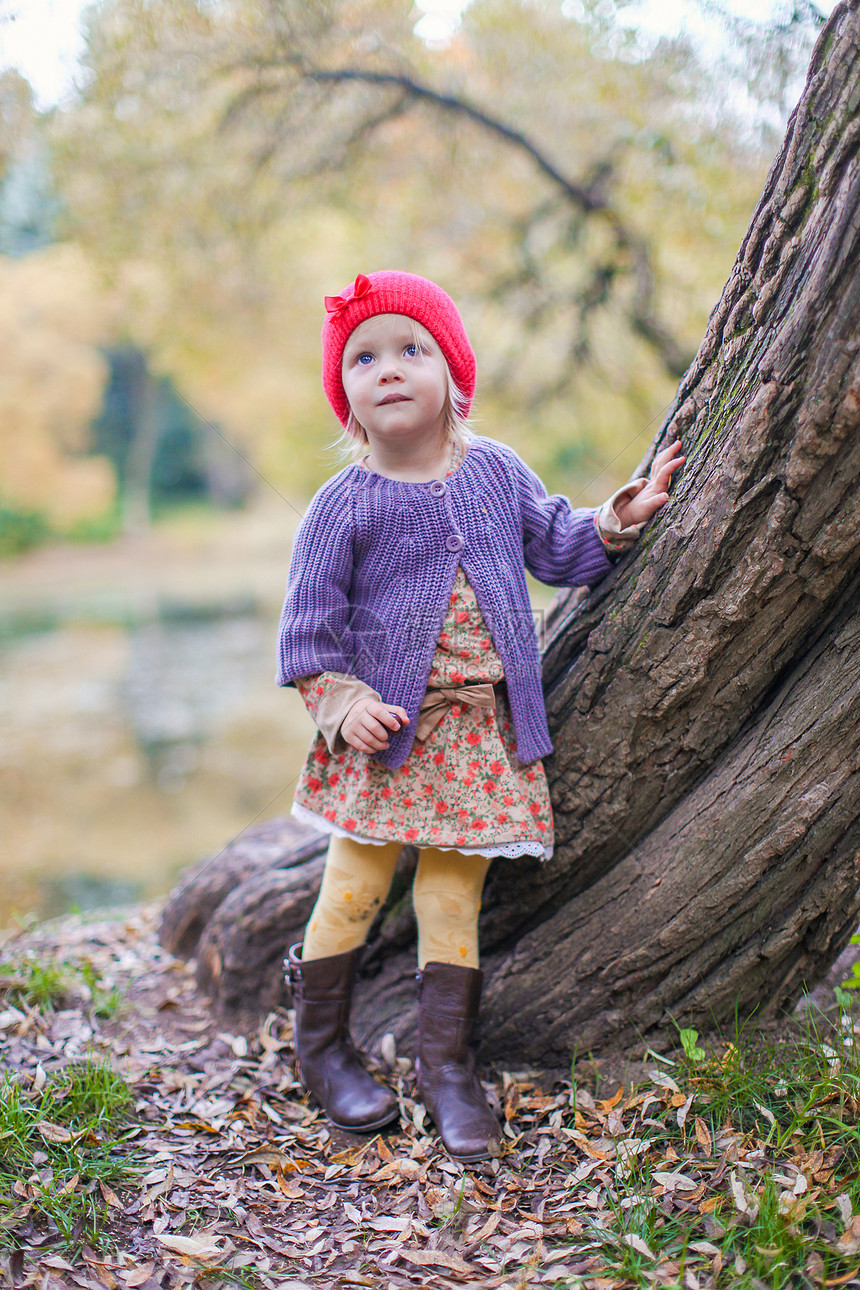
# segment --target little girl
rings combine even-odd
[[[357,457],[317,491],[296,534],[280,630],[279,684],[297,686],[318,728],[296,790],[292,814],[331,835],[321,889],[301,946],[291,948],[287,963],[296,1012],[296,1049],[303,1080],[337,1128],[374,1131],[397,1117],[397,1101],[366,1069],[348,1034],[352,986],[368,928],[387,894],[398,855],[406,842],[420,849],[413,896],[418,927],[419,1009],[417,1068],[420,1093],[450,1156],[467,1162],[487,1158],[501,1134],[475,1072],[468,1042],[478,1015],[481,986],[477,926],[483,884],[492,856],[552,855],[554,823],[542,760],[552,750],[541,686],[541,662],[524,570],[551,586],[596,585],[666,500],[671,473],[683,463],[679,440],[656,456],[650,475],[619,489],[600,509],[574,509],[564,496],[551,495],[513,449],[467,428],[475,386],[475,360],[457,308],[440,287],[413,274],[385,271],[359,276],[341,295],[327,298],[322,336],[324,389]]]

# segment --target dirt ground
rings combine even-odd
[[[154,903],[101,923],[72,917],[27,933],[6,947],[6,954],[93,965],[104,989],[120,988],[123,1003],[113,1019],[99,1021],[80,996],[52,1013],[0,1014],[0,1047],[6,1067],[25,1079],[40,1067],[48,1073],[72,1061],[107,1055],[134,1087],[138,1125],[130,1142],[145,1162],[138,1187],[121,1198],[110,1192],[107,1239],[117,1252],[111,1256],[86,1255],[78,1266],[43,1248],[43,1234],[22,1224],[17,1254],[6,1262],[7,1283],[53,1290],[59,1285],[163,1288],[192,1284],[195,1278],[235,1285],[243,1274],[259,1286],[469,1286],[485,1288],[559,1283],[559,1277],[600,1264],[583,1241],[580,1212],[599,1208],[594,1178],[611,1160],[599,1136],[585,1153],[561,1122],[571,1114],[570,1086],[556,1088],[536,1074],[501,1073],[492,1089],[506,1116],[504,1154],[469,1170],[446,1159],[415,1095],[410,1061],[389,1052],[402,1110],[401,1125],[367,1140],[331,1129],[294,1078],[290,1014],[271,1014],[252,1035],[230,1033],[194,989],[193,966],[173,960],[155,942],[159,905]]]
[[[721,1211],[749,1225],[766,1176],[777,1180],[786,1214],[843,1212],[838,1165],[845,1152],[797,1146],[775,1158],[766,1137],[710,1114],[703,1081],[685,1078],[682,1064],[658,1053],[643,1065],[601,1063],[577,1069],[577,1087],[548,1073],[495,1071],[485,1085],[502,1118],[505,1139],[499,1157],[469,1168],[447,1159],[416,1095],[411,1060],[384,1043],[385,1075],[401,1100],[401,1123],[368,1139],[333,1130],[296,1080],[290,1012],[272,1013],[247,1032],[229,1028],[195,989],[193,965],[175,960],[158,946],[159,902],[101,918],[69,917],[13,936],[0,951],[0,960],[65,963],[76,985],[52,1007],[11,1006],[0,992],[0,1056],[7,1076],[32,1089],[72,1063],[107,1060],[135,1093],[125,1143],[136,1170],[132,1183],[116,1190],[100,1186],[108,1218],[99,1250],[62,1247],[55,1229],[33,1220],[28,1202],[41,1182],[35,1155],[33,1175],[15,1188],[22,1204],[2,1219],[2,1284],[44,1290],[171,1290],[235,1286],[271,1290],[343,1287],[520,1290],[525,1286],[610,1290],[643,1284],[704,1290],[735,1284],[718,1243],[726,1228],[714,1220]],[[663,1222],[690,1227],[681,1254],[652,1249],[628,1225],[632,1205],[649,1207]],[[860,1247],[860,1229],[836,1227],[826,1218],[827,1239],[842,1259]],[[87,963],[101,999],[116,989],[122,1002],[104,1019],[79,972]],[[615,1272],[632,1253],[646,1269],[636,1280]],[[814,1251],[807,1260],[810,1269],[826,1266]],[[634,1181],[647,1160],[647,1183]],[[830,1284],[857,1284],[856,1273]]]

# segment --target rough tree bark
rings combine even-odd
[[[848,0],[835,10],[816,45],[805,89],[704,340],[649,455],[680,433],[688,459],[670,503],[652,520],[636,550],[585,600],[570,592],[555,615],[544,659],[545,694],[556,752],[546,763],[555,812],[556,852],[551,862],[496,861],[487,884],[481,935],[486,976],[482,1055],[501,1061],[564,1063],[572,1052],[654,1043],[675,1020],[705,1029],[761,1006],[784,1008],[825,975],[860,919],[860,62],[860,0]],[[197,954],[200,982],[225,1006],[281,1000],[280,963],[288,937],[299,929],[321,867],[326,839],[281,821],[293,840],[248,863],[254,839],[243,841],[244,857],[219,861],[218,901],[204,865],[167,904],[162,942],[172,950]],[[398,884],[374,931],[356,1010],[356,1032],[369,1043],[388,1031],[407,1041],[413,1033],[414,929],[407,898],[412,852],[406,848]]]

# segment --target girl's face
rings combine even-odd
[[[448,382],[448,366],[438,345],[427,330],[403,314],[382,314],[366,320],[351,333],[344,350],[342,364],[342,381],[353,415],[364,429],[372,447],[375,439],[395,441],[436,433],[441,437],[444,431]]]

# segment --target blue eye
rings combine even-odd
[[[406,347],[404,353],[410,357],[416,357],[419,351],[418,347],[414,342]]]
[[[365,352],[357,356],[356,360],[357,364],[363,365],[367,365],[366,360],[368,362],[372,361],[373,356],[369,353]]]

